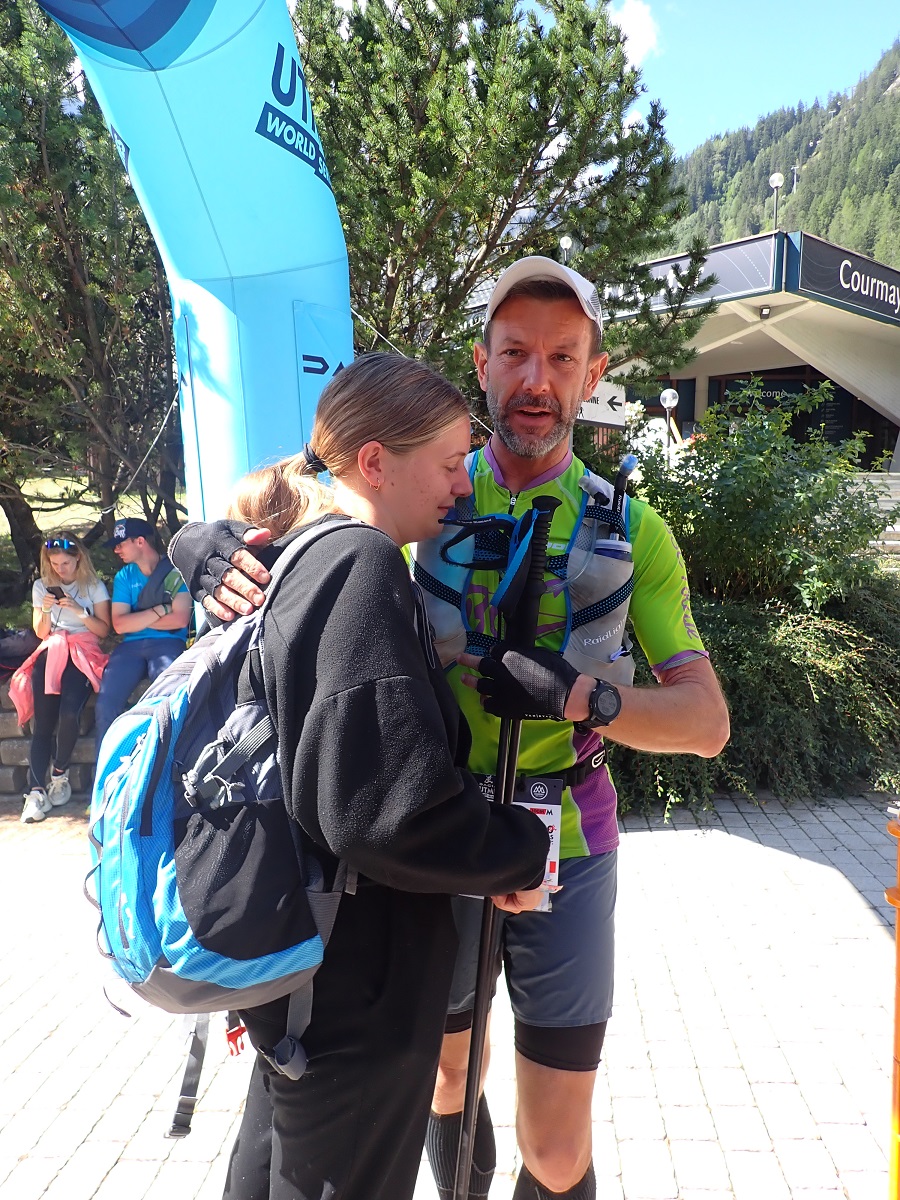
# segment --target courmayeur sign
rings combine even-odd
[[[865,313],[900,325],[900,272],[880,263],[802,233],[800,249],[799,292],[820,297],[844,307]]]

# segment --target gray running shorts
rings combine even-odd
[[[498,914],[496,975],[503,964],[514,1017],[528,1025],[547,1028],[571,1028],[604,1022],[610,1018],[613,995],[614,951],[614,913],[617,884],[617,850],[602,855],[562,860],[560,866],[561,891],[552,897],[552,913]],[[460,942],[448,1010],[450,1014],[464,1013],[473,1009],[482,901],[459,897],[452,902]],[[451,1032],[460,1027],[450,1016],[447,1028]]]

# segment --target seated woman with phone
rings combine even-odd
[[[110,633],[111,607],[108,589],[97,576],[85,547],[74,533],[66,531],[47,538],[40,550],[40,576],[32,588],[33,628],[42,643],[12,676],[9,693],[16,707],[20,726],[33,718],[29,773],[30,789],[25,796],[21,822],[30,824],[42,821],[52,807],[64,805],[73,795],[68,770],[79,730],[79,717],[92,688],[96,692],[108,657],[102,650],[99,641]]]

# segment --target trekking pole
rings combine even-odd
[[[898,932],[896,952],[895,979],[894,1047],[892,1086],[892,1120],[889,1159],[889,1177],[888,1200],[900,1200],[900,807],[889,807],[887,811],[890,818],[886,831],[898,841],[897,885],[885,890],[885,898],[898,912]]]
[[[468,1200],[474,1145],[474,1133],[481,1086],[481,1070],[490,1000],[494,932],[497,910],[488,896],[483,906],[465,1094],[460,1133],[453,1200]],[[519,648],[531,648],[535,642],[540,602],[544,589],[547,544],[553,511],[561,504],[555,496],[538,496],[532,501],[533,519],[527,576],[523,596],[507,623],[507,641]],[[521,734],[521,721],[502,718],[500,727],[497,768],[495,778],[495,802],[511,804],[514,796],[518,753]]]

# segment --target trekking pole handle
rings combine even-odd
[[[539,495],[532,501],[532,509],[535,513],[531,539],[529,566],[524,593],[514,620],[509,641],[522,648],[532,648],[536,639],[540,603],[544,590],[544,577],[546,569],[547,548],[553,514],[562,502],[555,496]]]

